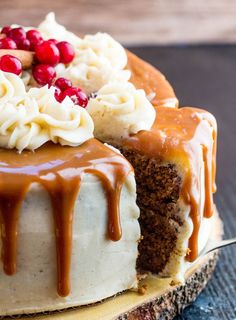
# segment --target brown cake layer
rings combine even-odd
[[[160,159],[150,158],[144,155],[139,154],[125,147],[119,147],[120,151],[131,163],[134,167],[135,171],[137,186],[137,203],[141,211],[139,220],[141,228],[142,239],[139,244],[139,257],[137,263],[138,271],[150,271],[154,273],[158,273],[162,272],[169,260],[171,253],[175,250],[177,237],[179,228],[183,223],[179,216],[179,208],[178,201],[182,184],[182,180],[174,164],[164,163]]]

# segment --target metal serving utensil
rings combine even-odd
[[[199,258],[213,251],[224,247],[227,246],[234,244],[236,244],[236,236],[235,238],[224,240],[219,241],[209,240],[205,247],[199,254]]]

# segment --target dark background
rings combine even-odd
[[[217,183],[218,189],[215,197],[215,201],[224,224],[225,238],[236,237],[236,45],[231,45],[223,46],[217,45],[215,46],[141,47],[130,48],[130,50],[154,65],[164,73],[174,88],[181,106],[195,106],[203,108],[214,114],[218,123],[218,150]],[[185,309],[184,313],[175,319],[197,320],[236,319],[236,245],[231,247],[222,249],[219,262],[212,278],[206,288],[198,298],[192,305]]]

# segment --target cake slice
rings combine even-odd
[[[139,245],[139,255],[137,265],[139,271],[144,272],[149,271],[158,275],[171,277],[175,282],[184,281],[184,274],[189,262],[196,260],[207,241],[211,225],[210,218],[213,213],[213,201],[212,194],[215,190],[216,126],[216,121],[210,113],[200,109],[186,107],[178,109],[174,108],[156,107],[156,118],[151,130],[142,130],[135,134],[120,136],[116,135],[120,130],[100,131],[97,114],[93,114],[97,109],[92,103],[90,112],[95,122],[95,135],[104,141],[108,142],[118,148],[134,167],[137,186],[137,203],[141,211],[139,220],[141,227],[142,240]],[[96,99],[99,104],[108,107],[107,100],[109,100],[104,93],[100,97],[99,93]],[[113,115],[117,128],[119,124],[123,127],[120,115]],[[100,123],[106,119],[106,107]],[[146,119],[145,113],[142,118]],[[104,128],[108,127],[104,123]]]

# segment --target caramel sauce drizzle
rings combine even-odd
[[[214,117],[209,113],[203,110],[185,107],[180,109],[160,107],[156,107],[157,116],[155,122],[150,131],[141,131],[137,134],[130,137],[123,142],[123,144],[133,149],[150,157],[157,157],[170,162],[176,163],[183,172],[183,182],[181,192],[181,197],[186,205],[190,205],[190,214],[193,224],[193,231],[189,241],[190,254],[186,257],[188,261],[194,261],[198,255],[198,236],[200,225],[200,204],[201,193],[200,186],[201,166],[202,160],[204,164],[205,187],[204,217],[210,218],[213,213],[213,198],[212,194],[216,189],[215,184],[216,162],[216,135],[217,129]]]
[[[50,143],[45,145],[34,152],[24,151],[20,155],[16,151],[0,149],[0,222],[2,242],[2,259],[4,272],[8,275],[12,275],[16,272],[17,258],[17,249],[18,223],[22,204],[29,189],[31,184],[35,182],[41,184],[47,191],[51,200],[55,225],[55,234],[57,254],[58,283],[57,288],[59,296],[67,296],[70,292],[70,274],[72,250],[72,239],[73,211],[84,173],[91,173],[98,177],[102,184],[107,195],[108,207],[108,232],[107,236],[113,241],[118,241],[122,235],[119,210],[120,195],[123,184],[129,172],[133,170],[125,158],[104,145],[95,139],[91,139],[78,147],[64,147]],[[72,174],[69,173],[73,170]]]

